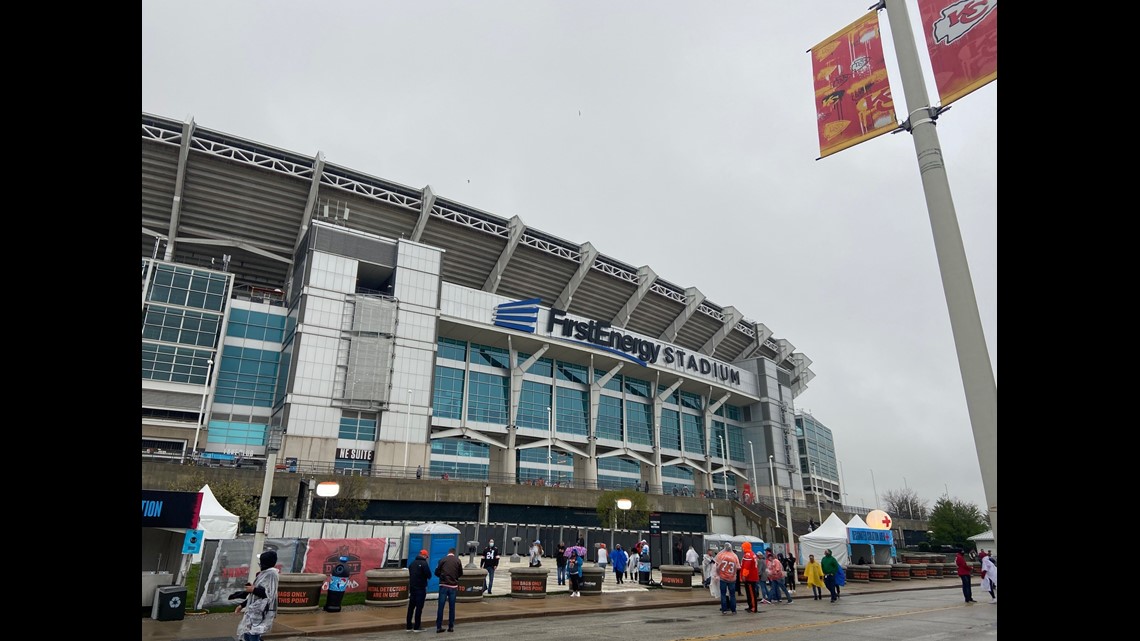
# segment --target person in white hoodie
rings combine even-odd
[[[597,549],[596,558],[596,565],[603,570],[602,575],[602,581],[605,581],[605,569],[608,564],[608,552],[604,543],[600,543]]]
[[[986,555],[982,561],[982,568],[984,573],[984,577],[981,584],[982,589],[988,591],[991,597],[991,604],[996,604],[997,570],[997,566],[993,561],[991,555]]]
[[[694,548],[691,544],[686,552],[685,563],[692,568],[694,574],[701,573],[699,556]]]

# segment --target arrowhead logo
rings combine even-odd
[[[536,298],[526,300],[503,303],[495,307],[493,314],[493,325],[535,334],[538,320],[539,305],[542,299]]]

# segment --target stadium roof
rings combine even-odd
[[[808,358],[761,323],[748,320],[737,309],[708,301],[696,287],[682,287],[659,278],[649,265],[638,268],[597,252],[588,241],[570,242],[524,224],[517,216],[507,219],[434,194],[429,186],[414,189],[327,162],[322,153],[306,156],[197,126],[191,118],[183,122],[144,113],[142,117],[142,256],[230,271],[239,287],[282,289],[291,276],[294,255],[312,221],[320,220],[388,238],[405,238],[444,249],[442,277],[448,282],[521,299],[541,297],[542,303],[580,316],[597,319],[728,362],[764,355],[789,372],[793,394],[799,395],[814,376]]]

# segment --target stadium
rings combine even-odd
[[[803,500],[807,455],[797,446],[794,400],[813,378],[809,358],[736,307],[707,300],[697,286],[668,283],[649,266],[634,266],[597,252],[587,239],[568,240],[433,193],[430,187],[411,188],[326,161],[181,121],[142,114],[142,456],[209,465],[263,465],[355,475],[441,478],[591,489],[637,488],[659,494]],[[818,473],[837,488],[838,476],[829,465]]]

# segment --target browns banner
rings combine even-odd
[[[340,539],[309,539],[303,572],[330,575],[340,556],[348,557],[347,565],[350,573],[346,592],[365,592],[367,587],[366,571],[383,568],[386,562],[387,540],[383,538],[344,538]],[[328,583],[327,577],[322,589],[327,591]]]
[[[893,130],[897,127],[893,102],[888,80],[877,13],[872,11],[811,49],[814,79],[816,114],[821,158]]]
[[[942,107],[952,102],[996,79],[997,73],[997,0],[918,0],[919,10],[934,75]]]

